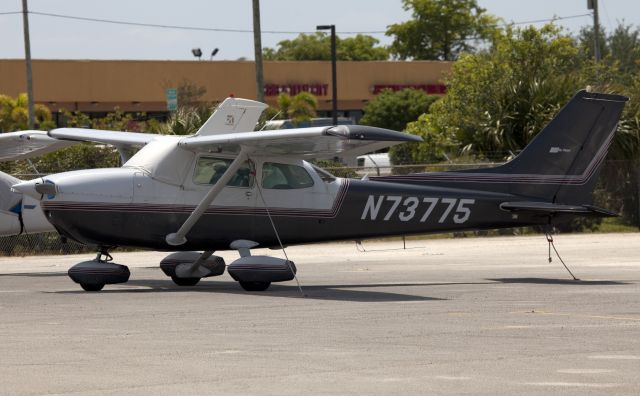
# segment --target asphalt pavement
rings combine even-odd
[[[102,292],[84,292],[65,275],[71,265],[92,257],[86,255],[0,258],[0,394],[481,394],[640,394],[640,234],[556,235],[556,246],[566,263],[581,281],[573,281],[556,257],[550,264],[544,236],[410,240],[404,247],[401,241],[365,242],[359,251],[353,243],[320,244],[287,248],[287,255],[296,263],[304,298],[294,281],[277,284],[265,292],[245,292],[227,274],[204,280],[196,287],[178,287],[157,268],[165,252],[113,253],[115,262],[130,266],[132,276],[127,284],[106,286]],[[238,255],[234,252],[222,252],[228,264]],[[281,251],[266,251],[259,252],[283,257]]]

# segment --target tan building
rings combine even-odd
[[[177,88],[184,80],[207,89],[201,100],[209,102],[219,101],[230,95],[252,99],[256,99],[255,67],[253,61],[160,61],[116,60],[33,60],[34,95],[36,103],[46,104],[53,112],[59,109],[76,110],[96,115],[111,111],[116,107],[127,112],[146,112],[155,117],[161,117],[167,115],[166,88]],[[365,104],[384,88],[398,89],[415,87],[434,94],[444,93],[443,77],[450,71],[451,62],[428,61],[396,62],[392,61],[375,61],[371,62],[337,62],[338,93],[338,108],[341,116],[359,117]],[[331,107],[331,63],[323,61],[264,62],[265,98],[268,103],[273,105],[279,92],[296,93],[302,91],[309,91],[318,97],[318,110],[321,115],[329,114]],[[13,96],[26,91],[25,60],[0,60],[0,93]]]

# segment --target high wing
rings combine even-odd
[[[322,159],[355,156],[374,151],[404,142],[421,142],[422,138],[418,136],[380,128],[358,125],[339,125],[341,126],[305,128],[270,131],[247,132],[219,135],[186,137],[178,143],[181,148],[197,152],[239,151],[240,147],[251,152],[269,156],[285,156]]]
[[[92,142],[113,145],[117,147],[135,146],[140,147],[157,138],[159,135],[140,133],[74,128],[59,128],[49,132],[32,130],[4,133],[0,134],[0,161],[17,160],[39,156],[71,146],[79,142]]]
[[[25,159],[49,153],[76,144],[73,142],[61,141],[48,136],[46,131],[42,131],[28,130],[26,131],[12,132],[0,134],[0,161],[15,160]]]
[[[115,146],[143,146],[160,136],[155,134],[131,132],[125,132],[93,129],[71,128],[60,128],[49,131],[48,135],[52,138],[70,141],[83,141],[114,145]]]

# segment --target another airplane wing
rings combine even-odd
[[[305,128],[284,130],[235,133],[231,134],[189,137],[182,139],[179,143],[179,147],[193,151],[216,152],[223,151],[237,151],[240,146],[251,149],[257,154],[271,156],[288,156],[304,158],[328,158],[354,156],[374,151],[404,142],[421,142],[422,138],[418,136],[380,128],[358,125],[339,125],[341,126]]]
[[[61,140],[94,142],[97,143],[110,144],[116,146],[143,146],[155,139],[160,135],[144,133],[115,131],[91,129],[73,128],[60,128],[49,131],[48,135],[52,138]]]
[[[62,141],[49,137],[45,131],[26,130],[28,131],[11,132],[0,134],[0,161],[15,160],[25,159],[49,153],[75,144],[75,142]]]

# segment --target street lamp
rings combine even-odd
[[[215,55],[219,52],[219,48],[215,48],[212,52],[210,58],[211,61]]]
[[[337,83],[336,60],[336,38],[335,25],[319,25],[315,28],[318,30],[331,30],[331,51],[332,73],[332,121],[333,125],[338,125],[337,100]]]
[[[197,57],[200,61],[202,54],[202,50],[199,48],[193,48],[191,51],[194,57]]]

